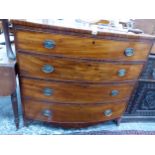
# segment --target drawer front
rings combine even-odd
[[[58,34],[41,33],[37,32],[21,31],[17,31],[16,33],[17,45],[17,49],[21,50],[25,50],[31,52],[39,53],[43,54],[58,55],[77,58],[84,58],[99,59],[112,60],[137,61],[145,61],[146,59],[152,44],[151,43],[124,41],[104,40],[92,38],[88,38],[73,36]]]
[[[82,106],[70,105],[65,105],[50,103],[37,102],[37,101],[24,100],[25,114],[26,117],[32,119],[33,119],[50,122],[67,122],[93,122],[104,121],[116,118],[119,118],[123,113],[127,104],[123,103],[107,104],[87,106],[83,105]]]
[[[60,80],[75,81],[73,80],[88,82],[110,82],[115,81],[132,80],[136,80],[138,77],[142,69],[143,65],[144,64],[127,64],[113,63],[109,63],[86,61],[81,61],[70,59],[64,59],[51,57],[51,58],[47,57],[43,57],[18,53],[18,60],[20,71],[20,75],[30,77],[34,77],[48,80],[52,79],[53,80]]]
[[[134,85],[134,83],[130,84],[105,84],[107,85],[99,84],[85,84],[73,83],[55,82],[51,82],[40,80],[34,80],[23,78],[20,80],[21,82],[22,95],[25,97],[33,99],[49,101],[55,102],[70,103],[99,103],[113,101],[120,100],[124,99],[124,100],[129,98]]]

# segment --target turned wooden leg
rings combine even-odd
[[[122,118],[117,118],[115,121],[116,125],[119,126],[121,122]]]
[[[16,129],[19,129],[19,122],[18,109],[17,95],[16,91],[14,91],[11,95],[11,99],[13,111],[15,124],[16,125]]]

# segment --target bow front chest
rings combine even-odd
[[[153,43],[154,37],[142,34],[123,33],[103,31],[99,31],[94,35],[90,29],[75,28],[44,24],[35,23],[17,20],[12,20],[15,37],[15,43],[17,54],[18,71],[19,75],[21,89],[22,101],[25,122],[28,120],[38,120],[67,127],[82,127],[110,120],[116,120],[117,124],[126,109],[129,99],[144,66]]]

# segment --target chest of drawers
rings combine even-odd
[[[20,80],[24,118],[25,122],[28,120],[38,120],[47,122],[67,127],[82,127],[93,124],[110,120],[115,120],[118,124],[126,108],[128,101],[141,72],[141,71],[144,66],[153,43],[154,39],[152,36],[130,34],[126,33],[102,32],[99,31],[97,35],[93,35],[91,30],[87,29],[68,28],[64,27],[40,24],[16,20],[12,20],[14,30],[17,55],[18,69]]]

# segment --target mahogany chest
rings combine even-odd
[[[75,28],[35,23],[24,21],[12,20],[15,37],[15,44],[17,53],[18,73],[19,73],[24,117],[24,121],[31,120],[38,120],[47,122],[67,127],[82,127],[93,124],[110,120],[115,120],[119,123],[121,117],[126,109],[129,99],[141,72],[147,60],[148,55],[153,44],[154,37],[142,34],[123,33],[104,31],[99,31],[96,35],[89,29]]]

